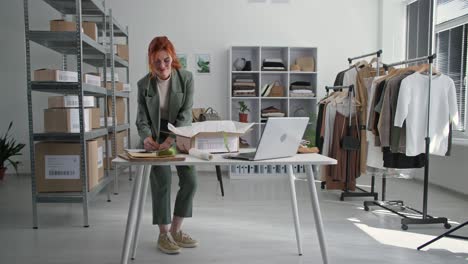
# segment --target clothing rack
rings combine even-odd
[[[344,197],[374,197],[374,201],[378,199],[378,193],[375,192],[375,177],[376,176],[372,175],[371,182],[371,191],[369,192],[357,186],[355,188],[361,192],[356,192],[350,191],[349,185],[350,181],[349,164],[347,164],[347,174],[345,184],[345,188],[341,194],[340,201],[344,201]],[[376,71],[377,69],[376,77],[378,77],[380,73],[380,58],[383,51],[378,49],[378,51],[350,58],[347,59],[351,68],[353,60],[355,60],[372,56],[377,56],[377,64]],[[339,86],[337,87],[326,87],[327,93],[328,96],[328,90],[335,88],[340,90]],[[326,183],[322,182],[321,188],[324,189]],[[349,151],[347,155],[349,157]],[[348,163],[348,157],[347,160]]]
[[[362,55],[351,58],[348,58],[349,65],[350,63],[351,65],[353,60],[354,60],[363,58],[372,56],[376,55],[377,58],[380,58],[382,53],[382,50],[378,50],[378,51],[367,54]],[[379,66],[377,62],[377,64],[377,70],[379,70],[378,68]]]
[[[351,149],[347,149],[346,162],[346,172],[345,187],[340,197],[340,201],[344,201],[344,197],[374,197],[375,200],[377,200],[378,194],[374,192],[374,185],[375,181],[372,177],[371,193],[361,188],[356,186],[356,189],[358,189],[362,192],[351,192],[349,187],[350,181],[350,166],[349,162]],[[349,118],[348,125],[347,136],[351,136],[351,129],[352,125],[351,116],[351,112],[352,98],[355,93],[354,85],[347,86],[327,86],[325,87],[327,95],[328,96],[330,90],[336,91],[340,91],[343,89],[348,89],[349,109]],[[323,189],[325,188],[326,182],[321,182],[321,188]]]
[[[387,72],[390,67],[395,66],[419,62],[429,62],[429,77],[430,75],[428,86],[429,91],[428,96],[428,102],[427,107],[428,111],[425,144],[425,155],[424,178],[423,208],[422,212],[413,208],[403,205],[402,201],[380,201],[368,201],[364,202],[364,208],[367,212],[370,206],[378,206],[402,217],[401,222],[401,227],[403,230],[407,230],[409,224],[444,224],[444,227],[448,229],[452,227],[448,223],[448,219],[444,217],[433,217],[427,214],[428,194],[429,168],[429,151],[430,139],[429,132],[430,110],[430,99],[432,84],[432,76],[433,72],[432,67],[433,62],[436,57],[436,53],[431,55],[417,58],[384,65],[384,68]],[[386,206],[396,204],[400,205],[402,209],[407,209],[422,216],[419,218],[411,217]]]

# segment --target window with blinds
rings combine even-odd
[[[435,50],[437,54],[437,67],[439,71],[453,79],[456,87],[458,109],[460,114],[460,122],[458,127],[454,128],[459,131],[468,132],[466,125],[467,99],[466,79],[467,73],[467,55],[468,51],[467,47],[468,25],[465,18],[468,17],[468,0],[437,0],[436,13],[436,24],[439,25],[455,22],[455,25],[450,25],[449,29],[440,29],[435,36]],[[430,0],[417,0],[407,5],[407,59],[410,59],[429,55],[430,27]]]
[[[453,79],[455,84],[457,96],[458,109],[460,114],[460,124],[456,129],[460,131],[465,131],[466,129],[465,125],[466,105],[466,93],[467,91],[466,86],[467,64],[467,43],[466,39],[468,35],[468,23],[448,30],[442,31],[436,34],[437,67],[439,71]]]
[[[430,21],[430,0],[419,0],[407,5],[407,55],[407,59],[411,59],[424,56],[428,56],[429,51]]]

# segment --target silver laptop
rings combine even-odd
[[[256,151],[243,153],[222,155],[225,158],[232,159],[253,160],[251,161],[270,159],[294,156],[297,152],[298,148],[303,136],[309,120],[309,117],[289,117],[275,118],[273,117],[268,119],[266,124]]]

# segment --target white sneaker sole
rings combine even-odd
[[[172,250],[166,249],[158,245],[158,249],[162,251],[163,253],[170,254],[178,254],[182,251],[180,249],[174,250]]]
[[[198,246],[198,243],[194,244],[186,244],[178,242],[176,242],[179,247],[186,248],[194,248]]]

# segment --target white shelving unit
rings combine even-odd
[[[254,148],[258,145],[264,126],[266,119],[261,117],[261,110],[272,105],[285,113],[285,116],[307,116],[311,119],[303,139],[314,140],[317,105],[317,56],[318,52],[316,47],[290,47],[280,46],[276,47],[268,46],[231,46],[229,53],[229,80],[228,84],[229,94],[229,118],[238,122],[239,102],[243,101],[249,108],[248,122],[255,123],[253,130],[249,133],[241,137],[247,141],[250,147]],[[252,166],[248,168],[232,167],[229,170],[229,175],[231,179],[238,179],[251,178],[252,176],[273,175],[281,175],[285,173],[285,168],[280,168]],[[255,96],[245,96],[239,97],[233,96],[233,84],[235,79],[240,77],[247,79],[253,79],[256,85],[255,91]],[[291,97],[289,90],[290,84],[296,81],[305,81],[310,82],[313,90],[314,97]],[[261,90],[263,85],[278,81],[285,88],[284,93],[282,97],[261,97]],[[315,68],[313,72],[309,71],[290,71],[290,66],[295,63],[296,59],[305,56],[314,58]],[[284,71],[268,71],[262,69],[262,62],[267,58],[281,58],[286,68]],[[238,58],[243,58],[247,61],[251,61],[251,71],[240,71],[233,68],[233,64]],[[305,173],[304,169],[299,165],[294,173]]]

